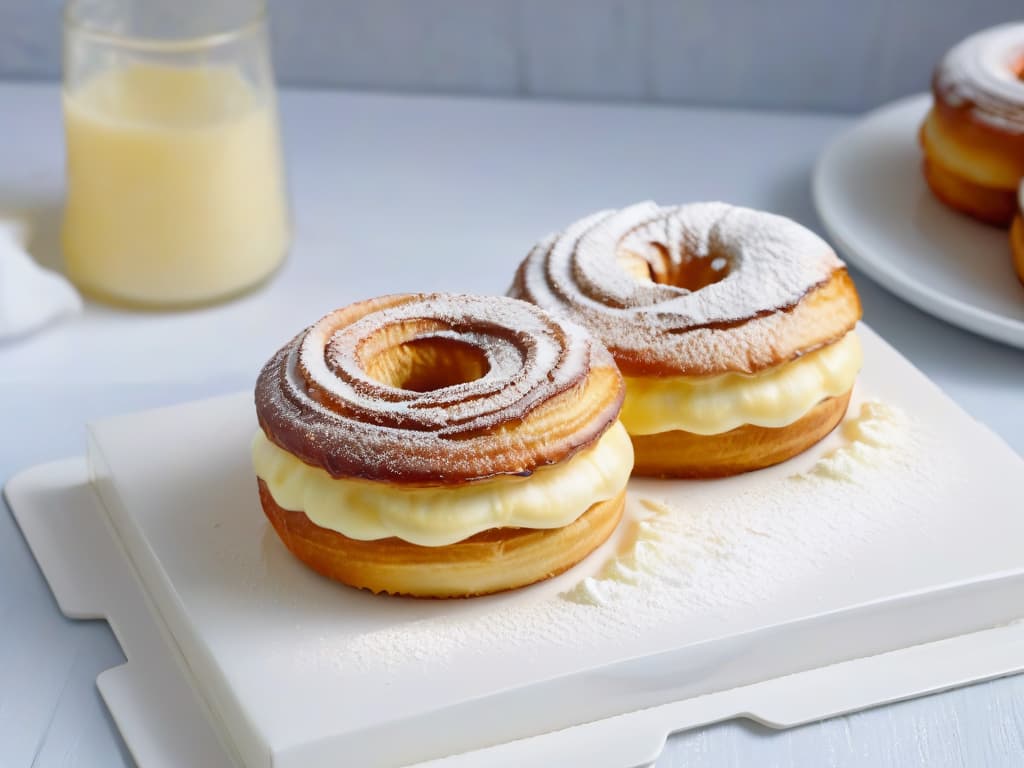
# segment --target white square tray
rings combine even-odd
[[[588,755],[592,765],[634,765],[653,760],[668,731],[743,714],[779,727],[1008,672],[1024,667],[1021,625],[1004,626],[1024,614],[1024,516],[1013,488],[1024,462],[987,430],[973,422],[869,329],[861,328],[866,360],[857,395],[895,404],[945,438],[952,467],[935,502],[911,517],[895,513],[914,499],[895,499],[893,524],[867,541],[851,542],[851,554],[818,564],[812,578],[792,580],[756,603],[678,619],[644,633],[575,646],[514,643],[504,636],[477,648],[455,647],[442,658],[397,665],[363,663],[352,656],[353,637],[453,616],[471,618],[551,598],[599,566],[619,541],[555,581],[506,595],[462,602],[424,602],[374,597],[324,581],[293,561],[269,530],[258,508],[246,447],[256,424],[248,394],[113,419],[93,427],[90,458],[105,517],[128,562],[118,560],[83,495],[81,462],[34,470],[11,481],[6,493],[66,613],[109,616],[130,660],[127,667],[106,673],[100,687],[140,764],[174,764],[160,748],[158,718],[175,709],[179,728],[194,720],[193,764],[213,765],[217,734],[234,758],[249,766],[312,766],[345,764],[396,766],[434,757],[451,766],[485,759],[487,765]],[[646,494],[691,505],[758,487],[812,464],[838,437],[783,466],[719,483],[631,481],[631,495]],[[199,708],[166,661],[174,656],[203,706]],[[213,729],[194,717],[204,710]],[[153,703],[155,685],[165,702]]]

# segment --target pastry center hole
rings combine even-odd
[[[484,376],[490,367],[485,354],[479,347],[454,339],[433,337],[411,340],[385,349],[366,365],[366,373],[372,378],[388,386],[418,392],[428,392],[476,380]]]
[[[728,260],[723,257],[715,257],[713,258],[701,258],[687,260],[675,265],[668,275],[666,283],[694,292],[723,279],[729,274],[730,268]]]
[[[694,292],[723,279],[730,273],[731,265],[727,258],[720,256],[713,256],[697,258],[684,253],[681,259],[673,260],[665,246],[660,243],[650,243],[651,251],[646,258],[633,255],[627,256],[625,268],[639,279],[645,279],[660,284],[673,286]]]

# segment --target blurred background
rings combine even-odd
[[[1023,0],[773,0],[384,0],[270,0],[275,62],[280,84],[386,90],[824,110],[855,112],[903,95],[924,90],[934,63],[947,48],[973,31],[1021,16]],[[33,0],[29,2],[0,2],[0,79],[55,79],[60,77],[59,0]]]

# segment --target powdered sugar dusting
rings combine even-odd
[[[881,402],[873,401],[863,404],[859,418],[845,421],[842,429],[848,440],[846,444],[824,455],[804,474],[796,475],[795,479],[823,478],[849,482],[857,482],[861,467],[870,467],[900,456],[900,451],[909,433],[909,424],[906,414],[900,410]]]
[[[436,484],[487,477],[503,473],[528,473],[541,464],[557,461],[599,436],[615,419],[619,403],[614,397],[608,399],[606,412],[596,413],[572,436],[526,435],[497,427],[523,419],[532,410],[584,382],[592,368],[613,366],[607,352],[576,324],[555,319],[527,303],[505,298],[434,295],[385,297],[332,312],[280,350],[264,368],[257,383],[256,398],[261,424],[275,443],[312,465],[321,466],[333,475]],[[366,370],[373,355],[399,344],[435,339],[456,340],[479,350],[488,363],[481,378],[422,392],[396,387],[374,379]],[[501,466],[495,457],[521,455],[524,461],[510,468]]]
[[[935,93],[952,107],[969,105],[972,115],[980,121],[1012,133],[1024,133],[1024,84],[1018,76],[1018,68],[1024,58],[1024,22],[1000,25],[974,34],[953,47],[943,58],[935,72]]]
[[[470,615],[443,615],[356,636],[346,646],[345,664],[352,668],[413,667],[420,663],[441,664],[459,654],[480,652],[496,643],[519,648],[576,647],[585,643],[608,644],[697,617],[722,616],[734,609],[773,600],[787,590],[817,583],[818,575],[881,539],[893,525],[904,525],[927,514],[943,486],[937,479],[956,470],[943,462],[942,440],[886,403],[866,403],[859,417],[848,420],[843,445],[823,459],[834,461],[841,454],[872,452],[867,460],[850,461],[843,479],[819,470],[820,461],[806,471],[791,477],[782,476],[737,494],[724,490],[697,503],[680,493],[668,501],[653,494],[630,492],[626,544],[592,577],[584,578],[568,591],[539,600],[517,602]]]
[[[778,311],[795,305],[813,288],[824,283],[843,265],[832,249],[815,234],[787,218],[722,203],[700,203],[666,208],[647,201],[618,211],[601,211],[572,224],[562,233],[545,238],[533,249],[521,267],[510,293],[580,323],[597,334],[622,366],[638,360],[707,373],[756,370],[772,361],[780,343],[786,345],[788,318]],[[720,279],[693,290],[646,276],[678,270],[693,262],[707,262],[713,272],[728,272]],[[832,328],[827,317],[821,326],[825,338],[836,338],[851,327],[856,319],[839,316],[833,321],[843,327]]]

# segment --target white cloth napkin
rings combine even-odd
[[[0,342],[26,335],[48,325],[57,319],[67,317],[80,311],[82,307],[81,298],[71,284],[62,275],[38,265],[27,252],[25,245],[28,235],[27,228],[20,220],[0,218]]]

